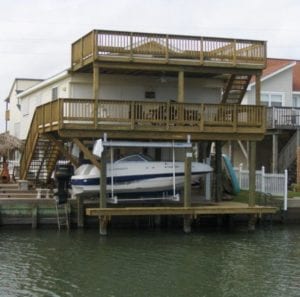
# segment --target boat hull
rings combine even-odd
[[[108,166],[107,171],[107,193],[120,194],[135,193],[135,194],[164,192],[172,190],[174,187],[174,178],[176,191],[182,189],[184,184],[184,164],[181,162],[176,162],[174,168],[172,162],[147,162],[146,166],[140,162],[133,164],[135,162],[128,162],[131,164],[122,164],[112,167]],[[86,195],[88,196],[99,195],[100,185],[100,173],[93,165],[82,165],[87,167],[87,170],[82,169],[73,176],[71,180],[73,194],[78,195]],[[201,176],[206,173],[211,172],[211,167],[205,164],[192,162],[192,183],[198,182]]]

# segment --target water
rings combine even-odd
[[[111,230],[107,238],[99,237],[98,230],[77,230],[58,232],[54,230],[37,230],[0,228],[0,296],[90,296],[121,297],[148,296],[161,297],[192,296],[215,297],[222,296],[235,297],[300,296],[300,227],[276,227],[257,230],[251,235],[245,230],[237,230],[230,232],[196,230],[192,235],[185,235],[180,231],[160,230]]]

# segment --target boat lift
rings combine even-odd
[[[159,148],[172,148],[172,157],[173,169],[172,167],[173,175],[173,196],[154,197],[128,198],[130,199],[122,198],[122,202],[144,201],[163,200],[167,200],[176,202],[180,201],[180,197],[178,193],[176,193],[176,185],[175,162],[175,149],[192,149],[192,144],[190,140],[190,135],[188,135],[186,142],[174,142],[176,141],[168,142],[152,142],[130,141],[114,141],[112,140],[108,141],[105,132],[103,140],[99,138],[95,143],[93,150],[93,154],[98,157],[101,158],[103,152],[105,148],[110,148],[111,175],[111,197],[106,200],[109,202],[115,204],[119,203],[118,197],[114,195],[114,180],[113,161],[114,163],[113,154],[113,149],[123,147],[136,147]],[[187,152],[187,157],[192,158],[192,152]]]

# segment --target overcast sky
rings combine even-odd
[[[71,55],[71,43],[93,29],[102,29],[195,35],[266,40],[268,49],[268,57],[281,58],[300,59],[300,0],[294,0],[209,0],[92,0],[0,0],[0,132],[4,131],[4,115],[5,105],[3,101],[8,95],[14,78],[47,78],[69,67]]]

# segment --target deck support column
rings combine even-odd
[[[97,126],[98,106],[99,93],[100,75],[99,70],[99,66],[98,66],[94,64],[93,67],[93,90],[94,108],[94,124],[96,128]]]
[[[255,227],[257,219],[257,215],[255,214],[251,215],[250,216],[248,222],[248,231],[251,232],[255,231]]]
[[[277,173],[278,171],[278,134],[273,134],[272,137],[272,173]]]
[[[221,141],[217,141],[215,142],[216,148],[215,160],[216,174],[216,184],[215,201],[217,202],[222,200],[222,145]]]
[[[257,106],[261,105],[261,73],[257,74],[256,74],[255,78],[256,82],[255,87],[256,85],[255,90],[256,90],[255,97],[256,100],[255,103]]]
[[[36,203],[34,206],[33,204],[32,213],[32,229],[37,229],[38,223],[38,206]]]
[[[106,190],[106,167],[107,151],[105,148],[102,154],[101,159],[100,178],[100,192],[99,207],[101,208],[105,208],[107,207]],[[107,235],[107,223],[108,221],[106,216],[99,216],[99,231],[100,235]]]
[[[184,71],[179,71],[178,74],[178,96],[177,101],[183,103],[184,101]]]
[[[256,142],[254,141],[250,141],[249,148],[249,172],[249,200],[248,205],[252,207],[255,205],[255,201],[256,183]]]
[[[79,195],[78,194],[77,201],[77,227],[79,228],[83,228],[84,226],[84,215],[85,217],[84,208],[84,198]]]
[[[185,163],[185,170],[184,189],[184,207],[190,207],[191,205],[191,177],[192,157],[192,152],[189,148],[189,150],[186,150]],[[184,215],[183,229],[185,233],[191,233],[191,216],[189,215]]]

